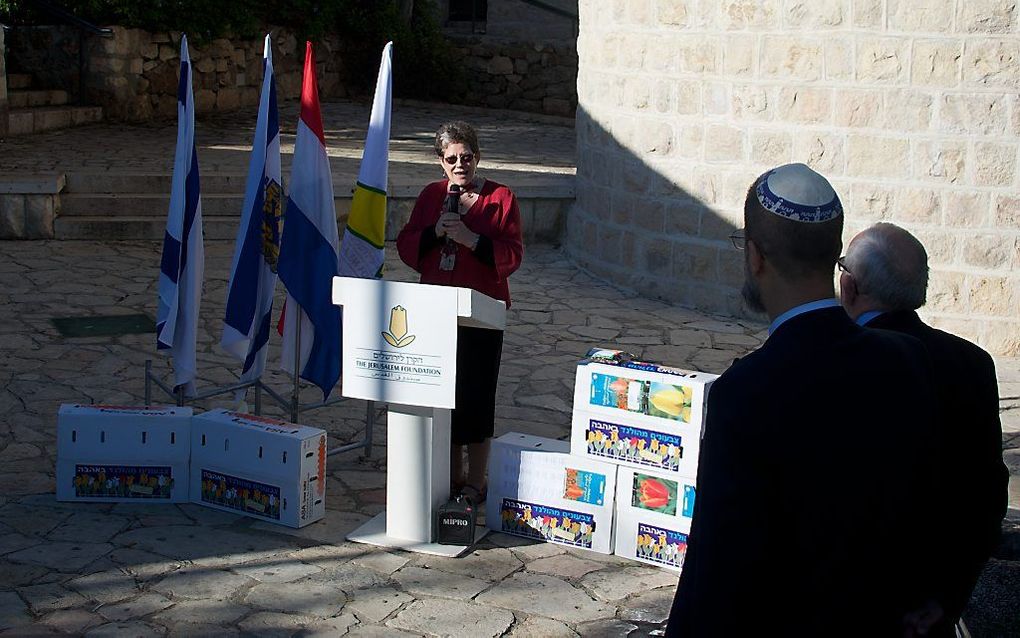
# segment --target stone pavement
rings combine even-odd
[[[655,635],[666,617],[677,579],[668,572],[613,557],[492,533],[466,559],[443,559],[346,543],[344,534],[385,507],[385,424],[379,424],[370,460],[352,452],[329,458],[326,521],[296,531],[192,505],[66,504],[54,502],[55,414],[62,402],[140,404],[143,398],[143,361],[154,357],[153,334],[63,339],[48,320],[53,317],[145,312],[153,317],[160,246],[153,242],[0,242],[0,565],[0,628],[10,635],[70,634],[107,635],[353,635],[588,636]],[[529,245],[524,266],[511,280],[515,302],[509,314],[498,400],[497,434],[513,430],[560,438],[568,436],[574,363],[591,346],[620,346],[651,360],[720,373],[735,357],[761,344],[763,325],[707,316],[624,293],[577,271],[555,248]],[[199,361],[202,386],[235,380],[239,367],[217,348],[232,243],[208,242]],[[994,561],[981,585],[977,623],[1016,616],[1015,562]],[[1020,373],[1015,361],[1000,362],[1007,447],[1014,474],[1020,473]],[[306,414],[305,422],[327,429],[334,441],[355,440],[364,430],[364,403],[353,402]],[[388,278],[411,281],[414,274],[400,264],[388,247]],[[267,381],[281,392],[287,388],[287,378],[272,369]],[[226,401],[209,400],[198,407],[221,407]],[[159,358],[155,369],[165,373],[167,364]],[[269,361],[279,360],[275,340]],[[282,414],[268,405],[266,414]]]

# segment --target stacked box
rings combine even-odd
[[[108,502],[181,503],[189,500],[189,474],[191,407],[136,407],[101,405],[64,404],[59,408],[57,430],[57,499],[61,501]]]
[[[571,451],[575,455],[601,459],[629,467],[658,471],[678,476],[695,477],[701,432],[709,388],[716,375],[633,361],[614,363],[584,361],[577,366],[572,424]]]
[[[577,366],[570,452],[579,457],[605,460],[619,465],[614,520],[614,554],[678,571],[682,568],[693,514],[698,457],[709,388],[719,376],[632,360],[625,352],[601,351],[592,353]]]
[[[489,467],[489,483],[486,510],[487,526],[496,531],[587,549],[606,554],[612,553],[613,504],[616,481],[616,465],[571,455],[569,442],[517,433],[509,433],[493,441]]]
[[[619,467],[617,481],[614,554],[678,571],[682,566],[686,550],[687,536],[690,531],[695,499],[695,480],[670,474]]]
[[[191,470],[191,502],[292,527],[302,527],[323,518],[325,514],[325,486],[326,432],[320,429],[293,424],[285,421],[219,409],[195,416],[192,423]]]

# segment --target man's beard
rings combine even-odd
[[[753,312],[758,313],[765,313],[765,308],[761,296],[761,292],[760,288],[753,277],[747,260],[745,257],[745,279],[741,291],[742,298],[746,307]]]

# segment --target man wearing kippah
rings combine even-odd
[[[923,519],[934,479],[932,380],[923,346],[911,337],[861,328],[851,321],[834,297],[833,273],[842,245],[843,209],[829,181],[803,164],[788,164],[766,172],[749,187],[744,208],[745,282],[743,296],[748,307],[770,316],[769,336],[762,347],[733,364],[712,386],[700,456],[694,517],[686,558],[667,629],[667,636],[903,636],[905,616],[924,602],[923,586],[932,568],[926,535],[934,534]]]
[[[929,636],[954,636],[953,624],[960,618],[985,562],[998,545],[1002,519],[1007,509],[1008,471],[1003,462],[998,390],[994,362],[988,353],[973,343],[925,324],[914,311],[925,303],[928,280],[927,254],[922,244],[906,230],[892,224],[880,223],[861,232],[850,242],[845,257],[837,261],[840,271],[840,299],[847,312],[860,325],[909,334],[921,340],[931,357],[937,391],[938,421],[941,430],[940,473],[944,518],[938,523],[949,539],[932,585],[932,600],[913,615],[917,623],[932,621]]]

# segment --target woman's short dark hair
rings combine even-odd
[[[468,146],[475,155],[480,154],[477,134],[474,128],[469,124],[463,121],[453,121],[442,124],[436,132],[434,148],[437,156],[442,157],[447,147],[451,144],[460,143]]]

